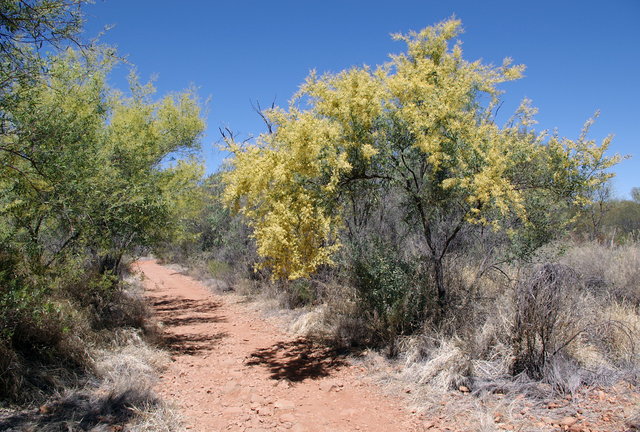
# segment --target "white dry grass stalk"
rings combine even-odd
[[[122,395],[127,394],[134,395],[129,404],[134,416],[127,425],[127,430],[134,432],[151,432],[160,431],[171,432],[183,430],[181,418],[176,408],[159,398],[153,389],[159,378],[159,373],[166,368],[170,361],[170,356],[168,352],[152,346],[142,337],[141,330],[131,329],[119,329],[113,334],[111,345],[105,348],[94,349],[92,355],[94,366],[94,372],[99,380],[99,385],[96,392],[102,394]],[[135,275],[127,279],[127,294],[137,297],[143,296],[144,290],[140,278]],[[183,271],[185,268],[176,268],[175,271]]]
[[[640,368],[640,314],[637,308],[622,304],[617,303],[613,303],[599,310],[598,319],[607,325],[602,329],[604,338],[607,342],[608,356],[619,365],[626,365],[633,368]]]
[[[321,306],[305,309],[297,318],[293,320],[290,329],[296,336],[313,336],[321,338],[327,335],[328,330],[325,324],[325,318],[327,311],[327,304]]]
[[[126,328],[112,332],[109,346],[89,349],[90,355],[93,360],[93,371],[98,381],[97,386],[86,390],[98,395],[111,395],[116,398],[120,396],[127,398],[129,408],[134,414],[127,424],[127,430],[138,432],[165,431],[170,432],[182,430],[180,417],[176,409],[160,399],[153,389],[158,380],[159,373],[170,363],[170,357],[167,352],[152,346],[142,337],[141,330]],[[144,293],[139,277],[130,277],[127,281],[126,294],[139,299]]]
[[[419,384],[428,384],[436,389],[447,390],[460,386],[467,383],[470,370],[470,360],[467,355],[460,347],[460,341],[455,339],[442,339],[438,347],[424,360],[418,360],[421,350],[417,345],[411,350],[405,354],[406,356],[403,375]]]
[[[128,430],[139,432],[154,431],[176,431],[181,430],[181,423],[179,415],[174,408],[159,399],[153,389],[158,379],[158,373],[166,367],[170,360],[169,354],[165,351],[152,347],[142,339],[139,332],[134,330],[122,330],[116,334],[114,345],[109,348],[95,350],[93,354],[94,360],[94,372],[99,380],[99,386],[95,391],[99,394],[123,395],[128,394],[132,395],[130,403],[134,416],[131,423],[127,425]]]
[[[138,334],[133,333],[130,342],[123,346],[100,350],[96,353],[95,372],[105,385],[112,387],[129,386],[132,381],[137,383],[137,385],[151,388],[157,378],[157,371],[165,366],[170,361],[167,353],[152,347],[142,341]]]
[[[576,245],[568,250],[562,261],[578,272],[587,287],[602,295],[611,294],[615,296],[640,301],[640,243],[634,243],[627,244],[610,247],[593,242],[584,244]]]
[[[135,419],[132,423],[128,425],[128,430],[132,432],[176,432],[182,430],[183,419],[175,408],[164,402],[160,402],[152,405],[148,404],[144,404],[141,406],[137,406],[132,408],[135,414]]]
[[[581,374],[590,381],[601,384],[612,383],[617,379],[636,376],[640,373],[640,311],[635,307],[629,304],[621,303],[614,299],[594,296],[586,292],[578,302],[583,322],[578,328],[583,332],[566,347],[566,353],[584,370]],[[557,377],[559,372],[551,370]],[[574,370],[573,376],[579,372]]]

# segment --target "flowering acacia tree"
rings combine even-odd
[[[618,160],[604,155],[611,138],[598,144],[586,138],[589,122],[580,138],[572,140],[533,131],[535,110],[526,99],[505,126],[496,125],[495,117],[501,94],[499,84],[521,78],[524,68],[506,59],[500,67],[463,60],[460,42],[452,43],[461,30],[460,22],[452,19],[418,32],[394,36],[407,44],[407,52],[391,57],[391,61],[375,69],[361,67],[319,77],[312,72],[287,110],[271,109],[263,114],[273,126],[254,143],[240,144],[228,138],[227,143],[233,154],[230,170],[224,175],[226,202],[243,213],[253,228],[259,254],[276,277],[293,279],[310,275],[321,265],[332,264],[332,256],[340,247],[339,234],[345,225],[349,199],[353,200],[354,183],[375,189],[399,191],[402,196],[400,213],[420,234],[440,305],[446,305],[447,292],[443,276],[443,259],[464,227],[486,225],[515,237],[520,233],[543,228],[545,208],[550,202],[583,205],[589,192],[611,176],[604,171]],[[549,239],[545,236],[537,236],[534,247]]]

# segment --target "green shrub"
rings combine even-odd
[[[379,340],[383,342],[388,342],[398,335],[410,333],[421,326],[426,314],[428,300],[424,293],[430,291],[421,289],[420,284],[430,280],[420,270],[419,264],[401,259],[402,254],[382,242],[376,241],[366,250],[361,249],[356,251],[349,269],[352,284],[356,288],[362,308]]]
[[[318,297],[317,292],[311,279],[301,278],[284,284],[285,286],[284,290],[285,294],[283,301],[288,308],[296,308],[314,304]]]
[[[215,278],[222,278],[229,275],[233,270],[231,266],[225,262],[213,259],[207,261],[207,268],[211,276]]]

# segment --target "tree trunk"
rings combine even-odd
[[[116,255],[108,254],[100,258],[99,273],[102,274],[109,272],[114,275],[119,275],[120,267],[120,263],[122,255],[120,254]]]
[[[444,280],[444,276],[442,258],[433,257],[434,271],[435,280],[437,291],[437,297],[439,309],[440,314],[444,312],[447,305],[447,291]]]

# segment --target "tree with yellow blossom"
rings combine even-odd
[[[294,279],[308,276],[323,265],[332,265],[347,215],[355,210],[346,204],[355,198],[353,184],[380,190],[394,190],[402,195],[398,209],[407,223],[412,224],[420,236],[431,271],[434,290],[441,308],[447,304],[447,288],[443,275],[443,261],[451,245],[467,226],[486,226],[515,238],[523,232],[543,229],[545,208],[550,201],[580,206],[586,202],[590,192],[612,176],[606,171],[618,158],[605,156],[611,137],[598,144],[586,137],[590,121],[576,140],[533,130],[535,110],[526,99],[505,126],[496,124],[496,112],[501,102],[500,84],[521,78],[525,67],[507,59],[499,66],[467,61],[456,38],[461,32],[461,22],[453,18],[418,32],[393,36],[407,45],[406,51],[377,68],[357,67],[334,74],[311,73],[286,110],[275,107],[262,113],[272,126],[252,143],[239,143],[230,138],[225,141],[233,154],[229,169],[224,175],[226,203],[244,214],[253,230],[259,253],[276,278]],[[549,238],[540,235],[529,245],[538,246]]]

